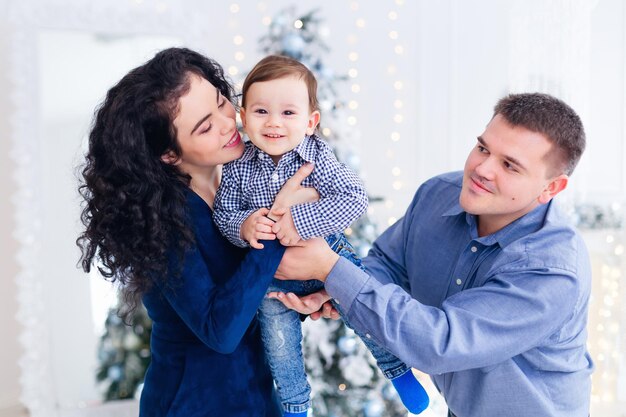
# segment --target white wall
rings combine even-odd
[[[18,247],[12,235],[14,228],[14,213],[11,198],[17,186],[13,180],[14,170],[14,165],[9,155],[11,129],[7,115],[11,114],[12,108],[7,94],[0,94],[0,188],[2,196],[0,201],[0,327],[2,334],[2,342],[0,350],[0,417],[12,417],[20,415],[22,408],[19,401],[20,391],[18,381],[19,376],[18,361],[21,351],[18,341],[19,328],[16,318],[17,309],[15,277],[19,268],[16,259]],[[0,76],[0,91],[9,91],[9,83],[6,75],[8,70],[7,37],[8,28],[4,16],[4,3],[0,3]]]

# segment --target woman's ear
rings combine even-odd
[[[161,159],[164,163],[175,166],[179,164],[181,160],[177,154],[174,151],[170,150],[161,155]]]

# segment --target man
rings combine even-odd
[[[326,292],[342,306],[351,324],[411,366],[429,374],[449,405],[450,416],[467,417],[587,417],[589,412],[592,361],[586,350],[586,325],[591,283],[590,264],[585,244],[551,200],[565,188],[586,144],[582,121],[568,105],[546,94],[520,94],[507,96],[497,103],[493,117],[467,158],[464,171],[440,175],[421,185],[404,217],[380,236],[364,261],[366,273],[340,258],[316,239],[288,249],[277,272],[277,278],[306,279],[313,277],[324,281]],[[311,299],[298,299],[292,295],[274,294],[290,307],[304,311]]]

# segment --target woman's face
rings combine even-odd
[[[182,171],[192,176],[196,173],[201,174],[211,170],[218,165],[226,163],[239,158],[243,153],[244,145],[236,128],[236,113],[232,104],[207,80],[194,74],[190,76],[190,87],[188,92],[179,99],[179,111],[173,122],[177,130],[177,137],[181,151],[177,160],[171,159]],[[170,157],[167,154],[163,156],[165,160]]]

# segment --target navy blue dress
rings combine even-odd
[[[164,287],[156,287],[144,295],[143,301],[153,322],[151,345],[151,363],[147,371],[140,402],[140,417],[278,417],[282,415],[265,358],[255,315],[284,252],[284,248],[275,241],[264,242],[266,249],[249,251],[232,246],[219,232],[213,222],[211,210],[199,196],[190,191],[188,198],[191,218],[196,234],[196,245],[185,257],[181,276],[170,280],[171,284]]]

